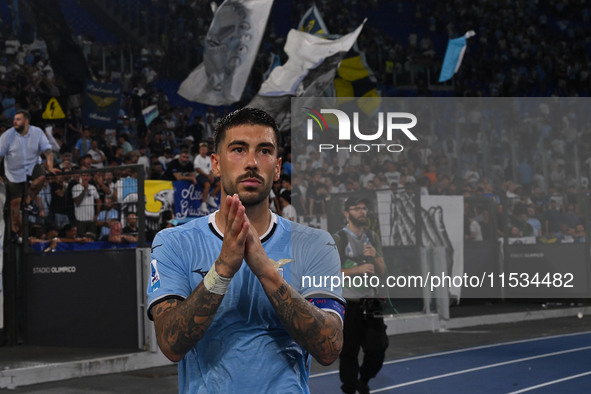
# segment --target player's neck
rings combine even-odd
[[[26,125],[23,130],[24,131],[19,131],[19,134],[20,132],[21,136],[23,136],[27,135],[29,131],[29,127],[30,126]]]
[[[268,203],[262,203],[255,206],[244,207],[246,208],[245,212],[251,224],[255,229],[259,235],[264,234],[268,229],[270,224],[271,218],[271,214]]]

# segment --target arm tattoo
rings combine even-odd
[[[167,346],[176,355],[183,356],[201,339],[209,327],[224,296],[209,292],[201,282],[199,285],[187,299],[183,301],[173,299],[164,301],[154,306],[153,314],[156,322],[158,343],[162,346]]]
[[[341,351],[343,334],[340,320],[332,313],[323,311],[305,300],[300,294],[296,292],[283,279],[281,286],[269,297],[283,324],[294,339],[307,350],[322,364],[329,364],[337,358]]]

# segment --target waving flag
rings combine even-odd
[[[275,118],[280,130],[288,130],[291,126],[291,119],[290,115],[291,105],[290,101],[291,97],[316,97],[323,96],[324,91],[332,86],[335,74],[339,63],[355,42],[364,25],[365,21],[355,31],[335,40],[326,39],[293,29],[289,32],[284,49],[289,58],[286,64],[274,68],[269,76],[262,85],[258,93],[249,104],[249,106],[263,109]]]
[[[147,107],[142,110],[142,114],[143,114],[146,126],[147,126],[154,120],[159,117],[159,111],[157,105],[152,105]]]
[[[269,77],[262,85],[259,94],[267,96],[297,95],[298,89],[302,89],[302,82],[310,71],[319,67],[326,61],[333,58],[333,56],[339,54],[341,58],[333,65],[331,82],[338,63],[354,44],[364,25],[365,21],[355,31],[335,40],[328,40],[306,33],[292,29],[288,34],[284,50],[289,57],[288,61],[284,65],[274,68]]]
[[[317,35],[327,35],[329,34],[328,30],[318,9],[314,4],[304,15],[300,21],[298,25],[297,30],[305,32],[310,34]]]
[[[380,105],[380,95],[377,89],[377,81],[372,71],[366,61],[364,52],[360,50],[356,43],[345,56],[342,60],[338,69],[334,82],[336,96],[338,97],[337,102],[339,104],[353,100],[356,98],[375,98],[375,100],[357,100],[361,110],[368,115],[372,115],[376,112]]]
[[[204,60],[182,83],[178,91],[180,95],[188,100],[210,105],[228,105],[240,100],[259,48],[273,1],[269,0],[225,0],[215,11],[214,17],[205,39],[205,47]]]
[[[449,40],[442,67],[439,79],[439,82],[444,82],[452,78],[453,76],[458,70],[461,64],[466,48],[466,39],[475,35],[475,31],[468,31],[464,36],[454,39]]]

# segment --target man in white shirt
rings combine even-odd
[[[197,183],[203,188],[202,199],[202,203],[199,210],[204,213],[209,213],[208,205],[209,205],[215,208],[217,207],[214,197],[219,193],[221,186],[218,179],[215,178],[212,169],[211,158],[207,155],[208,151],[208,144],[202,141],[199,145],[199,154],[195,157],[194,162],[195,171],[197,172]]]
[[[106,156],[103,151],[99,149],[97,140],[92,140],[91,143],[91,148],[88,152],[88,153],[91,157],[91,166],[94,168],[103,168],[106,161]]]
[[[296,221],[297,213],[295,209],[291,204],[291,196],[289,191],[285,190],[280,194],[281,214],[282,217],[291,221]]]
[[[74,210],[76,223],[79,233],[84,234],[88,232],[93,232],[96,237],[97,231],[96,219],[98,214],[101,210],[102,203],[97,190],[93,185],[89,183],[92,177],[88,171],[81,174],[80,183],[72,187],[72,196],[74,203]]]

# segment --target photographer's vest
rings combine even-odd
[[[346,227],[335,233],[335,239],[341,260],[341,265],[342,269],[350,268],[365,264],[368,257],[363,255],[365,244],[368,243],[375,246],[371,232],[364,230],[359,238]],[[347,299],[357,299],[376,296],[376,290],[370,286],[358,285],[362,283],[363,277],[346,277],[342,287],[343,297]]]

